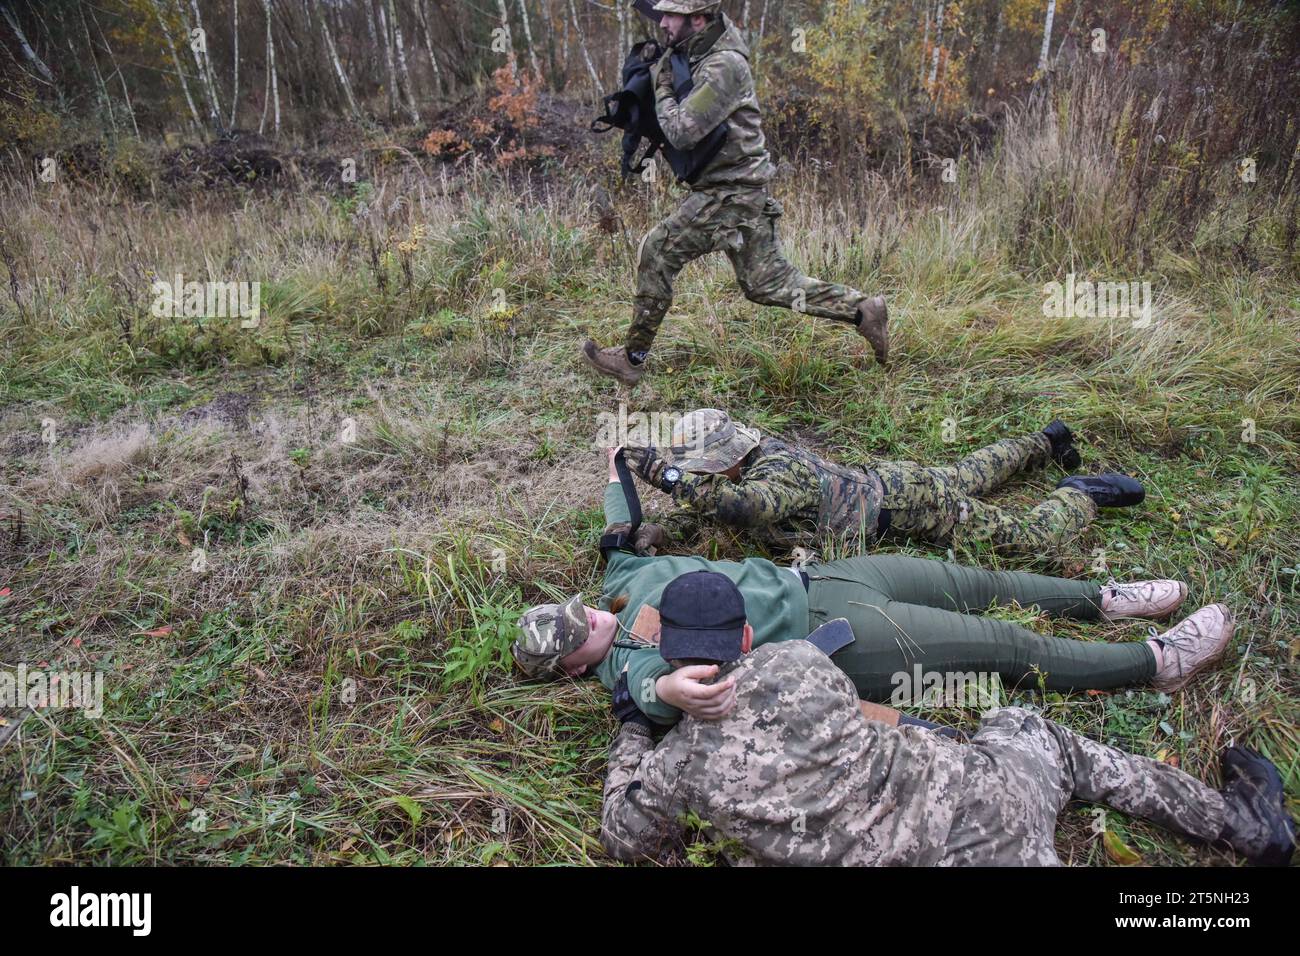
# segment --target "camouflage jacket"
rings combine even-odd
[[[965,775],[962,747],[917,727],[894,727],[862,717],[853,683],[828,657],[804,640],[762,646],[730,668],[737,678],[737,704],[727,717],[713,722],[686,716],[655,746],[649,732],[633,724],[624,725],[611,746],[602,813],[602,845],[619,860],[655,859],[683,840],[683,815],[694,812],[727,847],[740,846],[734,861],[741,864],[846,865],[932,865],[942,861]]]
[[[775,171],[767,150],[761,126],[761,115],[749,62],[750,51],[737,28],[724,14],[716,28],[709,28],[686,41],[694,88],[680,104],[667,84],[658,84],[659,71],[671,69],[667,53],[652,70],[655,81],[657,116],[665,136],[676,149],[691,150],[722,122],[728,122],[727,140],[721,150],[693,184],[693,188],[734,187],[758,188],[767,185]]]
[[[875,473],[836,465],[812,453],[765,436],[742,469],[740,481],[734,482],[722,475],[683,475],[671,495],[686,508],[665,515],[661,522],[669,534],[680,539],[692,533],[702,519],[750,531],[772,546],[789,548],[801,545],[815,547],[828,536],[874,538],[880,515],[884,489]]]

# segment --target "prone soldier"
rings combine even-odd
[[[626,448],[626,456],[640,479],[666,493],[682,506],[659,521],[669,536],[686,537],[706,520],[749,531],[773,547],[822,546],[829,538],[850,539],[862,550],[885,535],[947,544],[958,537],[990,541],[1000,551],[1050,557],[1093,522],[1100,507],[1130,507],[1144,500],[1144,487],[1133,478],[1120,474],[1076,475],[1065,478],[1045,501],[1021,515],[980,499],[1020,472],[1054,462],[1070,470],[1082,462],[1071,430],[1059,420],[1031,435],[1003,440],[974,452],[952,467],[926,467],[910,461],[873,461],[861,470],[832,463],[807,450],[758,433],[716,409],[698,409],[681,418],[665,454],[653,448]]]

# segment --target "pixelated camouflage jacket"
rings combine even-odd
[[[818,546],[829,536],[874,538],[882,507],[883,487],[876,473],[835,465],[808,451],[766,436],[747,458],[738,483],[722,475],[682,475],[671,496],[685,507],[657,519],[673,537],[680,539],[693,533],[703,520],[747,530],[774,547]]]
[[[737,27],[723,14],[721,18],[721,36],[709,28],[686,41],[694,88],[680,104],[667,84],[658,84],[660,70],[671,70],[667,53],[652,70],[656,92],[656,113],[665,136],[675,148],[686,151],[695,148],[719,123],[728,122],[727,140],[718,154],[691,186],[696,190],[725,187],[754,188],[764,187],[776,172],[767,150],[761,124],[761,114],[749,61],[750,52]]]
[[[727,717],[711,722],[686,716],[655,746],[649,732],[633,723],[625,725],[611,745],[602,812],[601,842],[609,854],[621,860],[656,859],[683,840],[683,816],[692,812],[708,823],[708,832],[726,845],[744,847],[734,862],[750,865],[934,865],[942,860],[965,775],[962,747],[917,727],[894,727],[862,717],[852,681],[812,644],[798,640],[762,646],[731,668],[737,679],[737,704]]]

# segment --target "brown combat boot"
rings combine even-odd
[[[857,307],[859,319],[856,327],[859,334],[869,342],[879,364],[883,365],[887,362],[889,350],[888,312],[885,298],[881,295],[876,297],[862,300]]]
[[[634,365],[628,357],[625,348],[621,346],[601,348],[593,340],[587,340],[582,349],[583,356],[587,363],[604,375],[615,378],[627,386],[635,386],[644,374],[644,365]]]

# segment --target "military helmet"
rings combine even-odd
[[[564,671],[560,664],[561,659],[581,647],[589,637],[589,624],[582,595],[578,594],[564,604],[549,604],[536,606],[525,613],[518,623],[520,633],[512,647],[513,658],[528,677],[564,677]]]
[[[689,15],[715,12],[720,6],[720,0],[659,0],[652,9],[657,12]]]
[[[724,411],[706,408],[693,411],[684,416],[674,428],[668,455],[668,462],[685,471],[710,474],[725,472],[737,464],[759,444],[759,433],[737,423]]]

